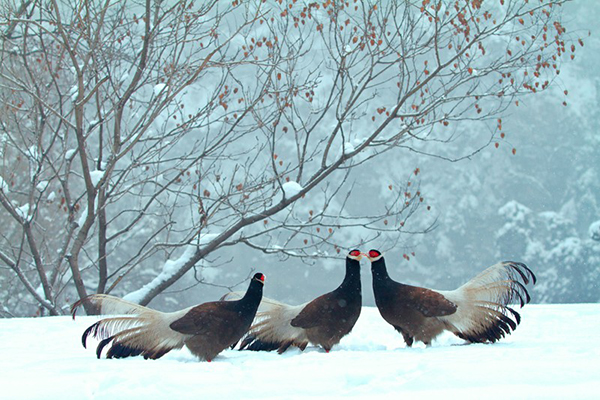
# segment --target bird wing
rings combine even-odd
[[[308,329],[323,325],[329,321],[331,309],[328,303],[329,298],[327,294],[318,297],[307,304],[300,312],[297,316],[290,321],[291,326],[306,329]]]
[[[450,315],[456,312],[457,308],[456,304],[449,300],[443,295],[436,291],[420,287],[406,285],[402,285],[401,290],[396,291],[397,295],[396,301],[421,313],[426,317],[436,317]]]
[[[179,319],[174,321],[170,324],[170,328],[180,333],[188,335],[201,335],[209,331],[214,331],[218,332],[220,327],[227,325],[232,321],[240,318],[238,312],[221,306],[220,302],[209,302],[191,308],[188,312]]]

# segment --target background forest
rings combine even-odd
[[[218,298],[259,270],[267,275],[265,296],[300,304],[336,287],[342,280],[346,250],[376,248],[385,253],[393,279],[443,290],[455,287],[501,259],[525,262],[540,278],[532,294],[534,303],[598,302],[600,298],[600,191],[599,78],[595,64],[600,45],[596,30],[600,7],[592,2],[505,2],[376,2],[348,7],[335,3],[239,2],[194,4],[186,2],[100,2],[95,7],[76,2],[11,1],[1,7],[2,48],[0,134],[0,316],[66,314],[69,304],[86,294],[106,292],[168,311]],[[363,293],[365,305],[373,305],[369,267],[364,264]]]

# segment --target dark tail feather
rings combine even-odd
[[[244,339],[241,343],[239,349],[239,350],[243,350],[250,344],[257,339],[253,336],[249,335],[244,338]]]
[[[87,348],[87,339],[90,334],[94,337],[98,336],[98,331],[100,322],[96,322],[85,330],[82,336],[82,344],[84,348]]]
[[[74,320],[76,316],[77,310],[81,307],[86,303],[90,304],[96,307],[99,307],[99,305],[95,304],[93,300],[95,296],[98,296],[93,294],[77,301],[71,306],[71,310],[72,319]]]
[[[513,304],[518,304],[523,307],[530,302],[531,298],[525,285],[538,282],[536,276],[525,264],[511,261],[506,261],[495,265],[482,272],[458,290],[464,290],[472,297],[462,305],[470,312],[446,317],[461,327],[459,332],[457,328],[454,332],[457,336],[469,341],[481,343],[497,341],[512,333],[521,322],[521,315],[509,306]]]
[[[106,358],[110,359],[111,358],[123,358],[132,356],[136,356],[142,354],[143,350],[141,349],[130,347],[118,342],[114,342],[110,348],[107,353]],[[152,358],[148,355],[144,355],[145,358]]]
[[[295,343],[291,340],[289,340],[284,342],[280,345],[280,346],[278,350],[277,349],[278,354],[283,354],[290,346],[294,344]],[[306,346],[305,344],[304,347]],[[299,345],[298,347],[300,347]]]
[[[521,317],[519,313],[513,309],[509,307],[506,307],[506,308],[514,317],[516,321],[516,324],[519,325],[521,321]],[[513,329],[515,329],[514,327]]]
[[[499,321],[502,321],[503,323],[502,325],[504,330],[508,333],[510,333],[517,328],[517,323],[511,319],[511,318],[503,314],[502,313],[499,317]],[[506,329],[509,327],[511,329]]]
[[[147,348],[132,346],[120,340],[121,334],[115,334],[117,335],[112,335],[101,340],[98,345],[96,351],[97,358],[100,360],[103,349],[110,344],[106,356],[107,359],[116,358],[124,358],[134,356],[143,355],[145,359],[158,359],[168,352],[173,348],[167,347]],[[83,339],[85,344],[85,338],[91,333],[98,330],[95,326],[96,324],[87,329]],[[93,336],[100,337],[95,335]]]
[[[166,348],[161,348],[163,349],[159,349],[152,354],[153,355],[144,354],[144,358],[146,359],[150,358],[151,359],[157,359],[161,357],[170,351],[172,349]]]
[[[242,342],[240,346],[239,350],[260,351],[269,351],[278,350],[281,344],[279,343],[263,341],[255,337],[251,336],[247,336]]]
[[[525,285],[529,284],[531,280],[533,285],[537,282],[537,278],[531,269],[530,269],[523,263],[511,261],[505,262],[506,267],[509,267],[513,274],[509,274],[513,288],[512,293],[509,299],[509,302],[514,299],[518,299],[522,307],[531,301],[531,298]],[[518,278],[514,273],[516,273],[521,279],[523,283],[520,282]]]
[[[513,292],[519,300],[521,307],[524,307],[524,305],[529,303],[531,299],[531,298],[525,286],[518,281],[515,280],[511,282],[517,287],[515,288],[514,288]],[[523,299],[523,295],[525,295],[525,299]]]
[[[113,340],[114,336],[112,336],[105,339],[101,340],[97,347],[96,352],[97,358],[100,359],[102,351],[106,345],[107,345]]]
[[[78,308],[83,305],[83,300],[77,300],[71,307],[71,313],[73,321],[75,319]],[[85,345],[84,346],[85,348]]]
[[[507,265],[509,266],[520,275],[525,284],[529,284],[530,279],[532,282],[532,284],[536,284],[537,280],[536,276],[531,269],[526,266],[526,264],[518,262],[510,261],[506,261]]]
[[[270,351],[277,350],[280,355],[287,350],[290,346],[294,345],[298,347],[302,352],[306,347],[308,343],[296,343],[292,340],[288,340],[281,342],[274,342],[264,341],[250,335],[245,337],[240,346],[239,350],[260,351]]]

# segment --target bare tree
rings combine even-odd
[[[388,186],[395,196],[380,207],[381,212],[349,213],[347,204],[355,187],[350,172],[386,151],[411,152],[454,160],[478,153],[446,154],[442,145],[453,138],[460,120],[483,124],[484,147],[503,138],[501,117],[520,97],[546,89],[559,72],[561,58],[576,50],[560,21],[560,1],[421,1],[297,3],[293,1],[253,2],[221,2],[99,1],[26,1],[3,5],[0,90],[3,106],[0,125],[0,217],[5,228],[0,235],[0,259],[5,266],[3,289],[8,294],[25,287],[27,300],[53,315],[63,313],[73,287],[79,299],[92,292],[109,293],[119,286],[132,290],[137,286],[128,279],[146,263],[165,262],[152,279],[128,297],[145,305],[212,253],[223,247],[238,245],[300,257],[333,256],[349,243],[337,243],[334,233],[360,226],[372,235],[353,239],[355,246],[372,240],[385,232],[407,232],[409,219],[425,199],[418,189],[418,169],[406,172],[406,182]]]

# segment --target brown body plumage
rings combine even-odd
[[[248,335],[240,345],[240,349],[258,350],[277,350],[281,354],[291,346],[295,346],[303,350],[310,343],[320,346],[328,351],[352,330],[360,314],[361,306],[360,259],[363,255],[357,250],[352,250],[346,258],[346,275],[341,285],[333,291],[318,297],[310,302],[297,306],[291,306],[266,298],[261,303],[261,309],[257,315],[257,321],[250,329]]]
[[[456,290],[450,291],[440,291],[407,285],[394,281],[389,277],[383,257],[378,250],[370,250],[368,257],[372,263],[373,287],[376,304],[383,318],[402,334],[407,346],[411,346],[415,340],[428,344],[445,329],[470,342],[495,342],[513,331],[520,322],[520,314],[508,305],[517,302],[522,306],[530,301],[530,297],[525,287],[530,281],[535,285],[536,279],[532,271],[524,264],[512,261],[499,263],[487,269]]]
[[[72,306],[73,318],[78,307],[87,302],[96,306],[102,314],[124,314],[124,316],[102,319],[86,329],[82,337],[83,346],[86,347],[87,339],[90,335],[100,340],[96,354],[99,359],[104,348],[110,344],[106,354],[106,358],[121,358],[139,355],[156,360],[171,350],[187,346],[192,353],[201,359],[209,361],[226,348],[236,343],[248,330],[254,318],[261,299],[265,276],[259,273],[254,276],[245,295],[237,301],[219,301],[205,303],[172,313],[165,313],[154,310],[108,295],[93,295],[77,302]]]

